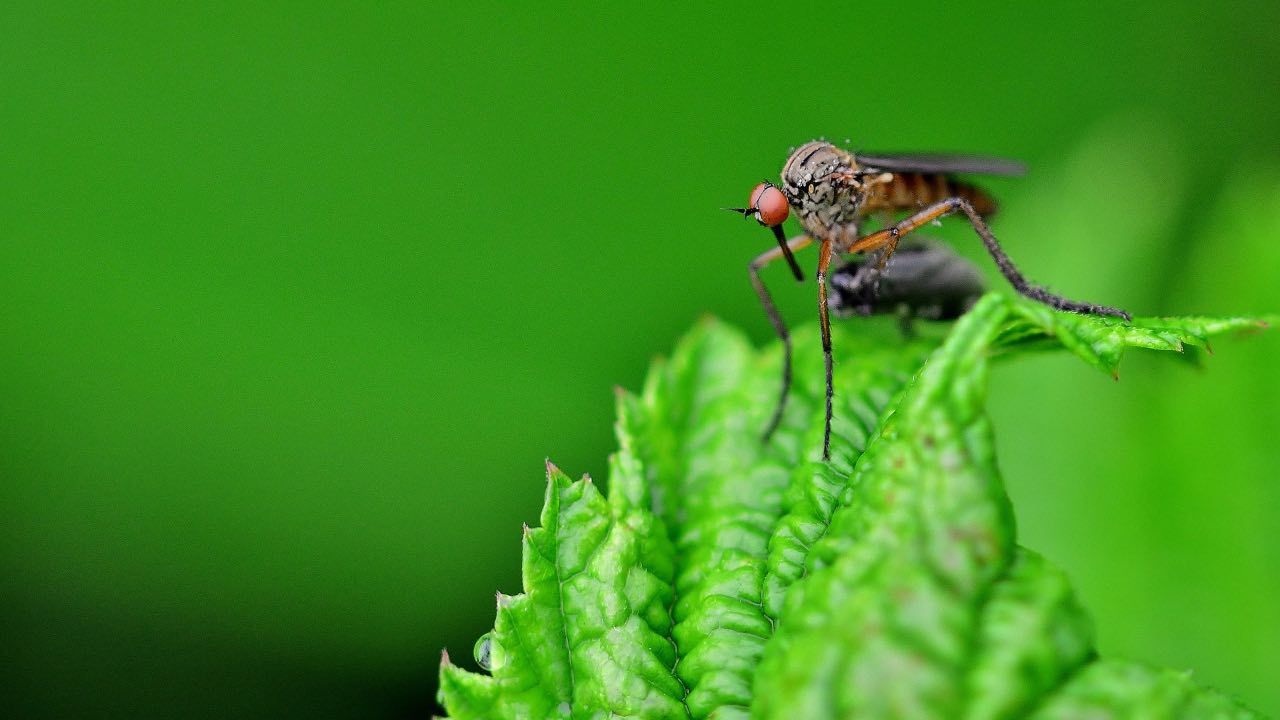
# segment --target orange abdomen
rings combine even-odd
[[[970,184],[959,181],[939,173],[917,173],[895,172],[891,181],[871,187],[861,209],[866,212],[886,210],[897,211],[914,211],[951,197],[959,197],[968,201],[981,216],[993,215],[997,208],[997,203],[989,194]]]

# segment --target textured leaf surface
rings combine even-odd
[[[1184,352],[1187,346],[1208,349],[1210,337],[1231,332],[1266,328],[1274,318],[1233,317],[1221,318],[1197,317],[1168,317],[1137,318],[1130,324],[1115,318],[1087,316],[1055,311],[1040,304],[1019,300],[1014,303],[1015,315],[1021,320],[1012,322],[1003,330],[995,345],[998,350],[1027,349],[1038,345],[1050,348],[1064,347],[1100,370],[1116,376],[1123,352],[1129,347]]]
[[[1056,312],[999,295],[988,295],[944,336],[930,328],[906,342],[891,323],[871,320],[836,327],[836,415],[831,462],[819,462],[823,392],[819,346],[813,327],[796,334],[796,383],[780,429],[768,445],[759,438],[777,395],[781,348],[755,351],[740,333],[711,320],[696,326],[668,360],[655,363],[640,396],[618,393],[618,453],[612,458],[607,499],[588,478],[574,482],[551,465],[541,527],[524,532],[523,594],[499,597],[494,630],[486,637],[488,675],[441,663],[441,701],[454,718],[572,718],[1121,717],[1252,717],[1248,710],[1181,674],[1096,658],[1091,623],[1062,574],[1037,554],[1017,546],[1013,515],[997,468],[995,442],[985,407],[988,362],[1027,350],[1062,346],[1111,374],[1127,347],[1180,351],[1224,332],[1260,326],[1258,319],[1166,318],[1123,322]]]

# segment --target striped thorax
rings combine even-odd
[[[861,205],[866,195],[866,179],[852,154],[825,141],[812,141],[795,150],[785,163],[781,174],[782,190],[800,223],[808,234],[818,240],[831,239],[838,250],[848,247],[858,238]]]

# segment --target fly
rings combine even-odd
[[[897,314],[902,321],[904,332],[910,335],[913,319],[944,321],[957,319],[975,304],[985,289],[984,279],[975,265],[944,244],[935,242],[904,244],[896,251],[893,261],[882,270],[877,269],[875,258],[854,257],[832,272],[829,279],[828,310],[837,317],[879,314]]]
[[[819,246],[817,274],[818,306],[825,368],[826,394],[823,459],[829,460],[832,411],[832,359],[828,291],[828,275],[833,256],[865,255],[859,266],[879,277],[886,269],[903,237],[927,224],[958,211],[964,215],[1007,280],[1019,294],[1059,310],[1131,319],[1127,312],[1112,307],[1068,299],[1028,282],[999,244],[985,220],[996,211],[995,199],[974,185],[956,179],[955,174],[1021,175],[1025,169],[1020,163],[1002,159],[940,154],[864,154],[850,152],[818,139],[795,149],[782,168],[780,186],[766,181],[753,188],[748,207],[731,209],[771,229],[779,246],[760,254],[749,266],[750,281],[785,348],[781,396],[763,436],[767,442],[780,423],[792,379],[790,334],[758,272],[776,259],[785,258],[798,282],[804,279],[794,253],[816,242]],[[860,288],[862,306],[878,308],[879,284],[872,279],[871,284]],[[781,226],[793,210],[805,232],[787,240]],[[861,232],[868,216],[882,221],[880,229],[867,233]],[[894,213],[908,212],[905,218],[892,223]]]

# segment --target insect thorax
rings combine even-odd
[[[813,141],[797,149],[787,160],[781,174],[783,192],[800,223],[809,234],[817,239],[832,239],[838,248],[846,247],[857,238],[861,204],[864,196],[850,181],[859,169],[851,154],[824,141]]]

